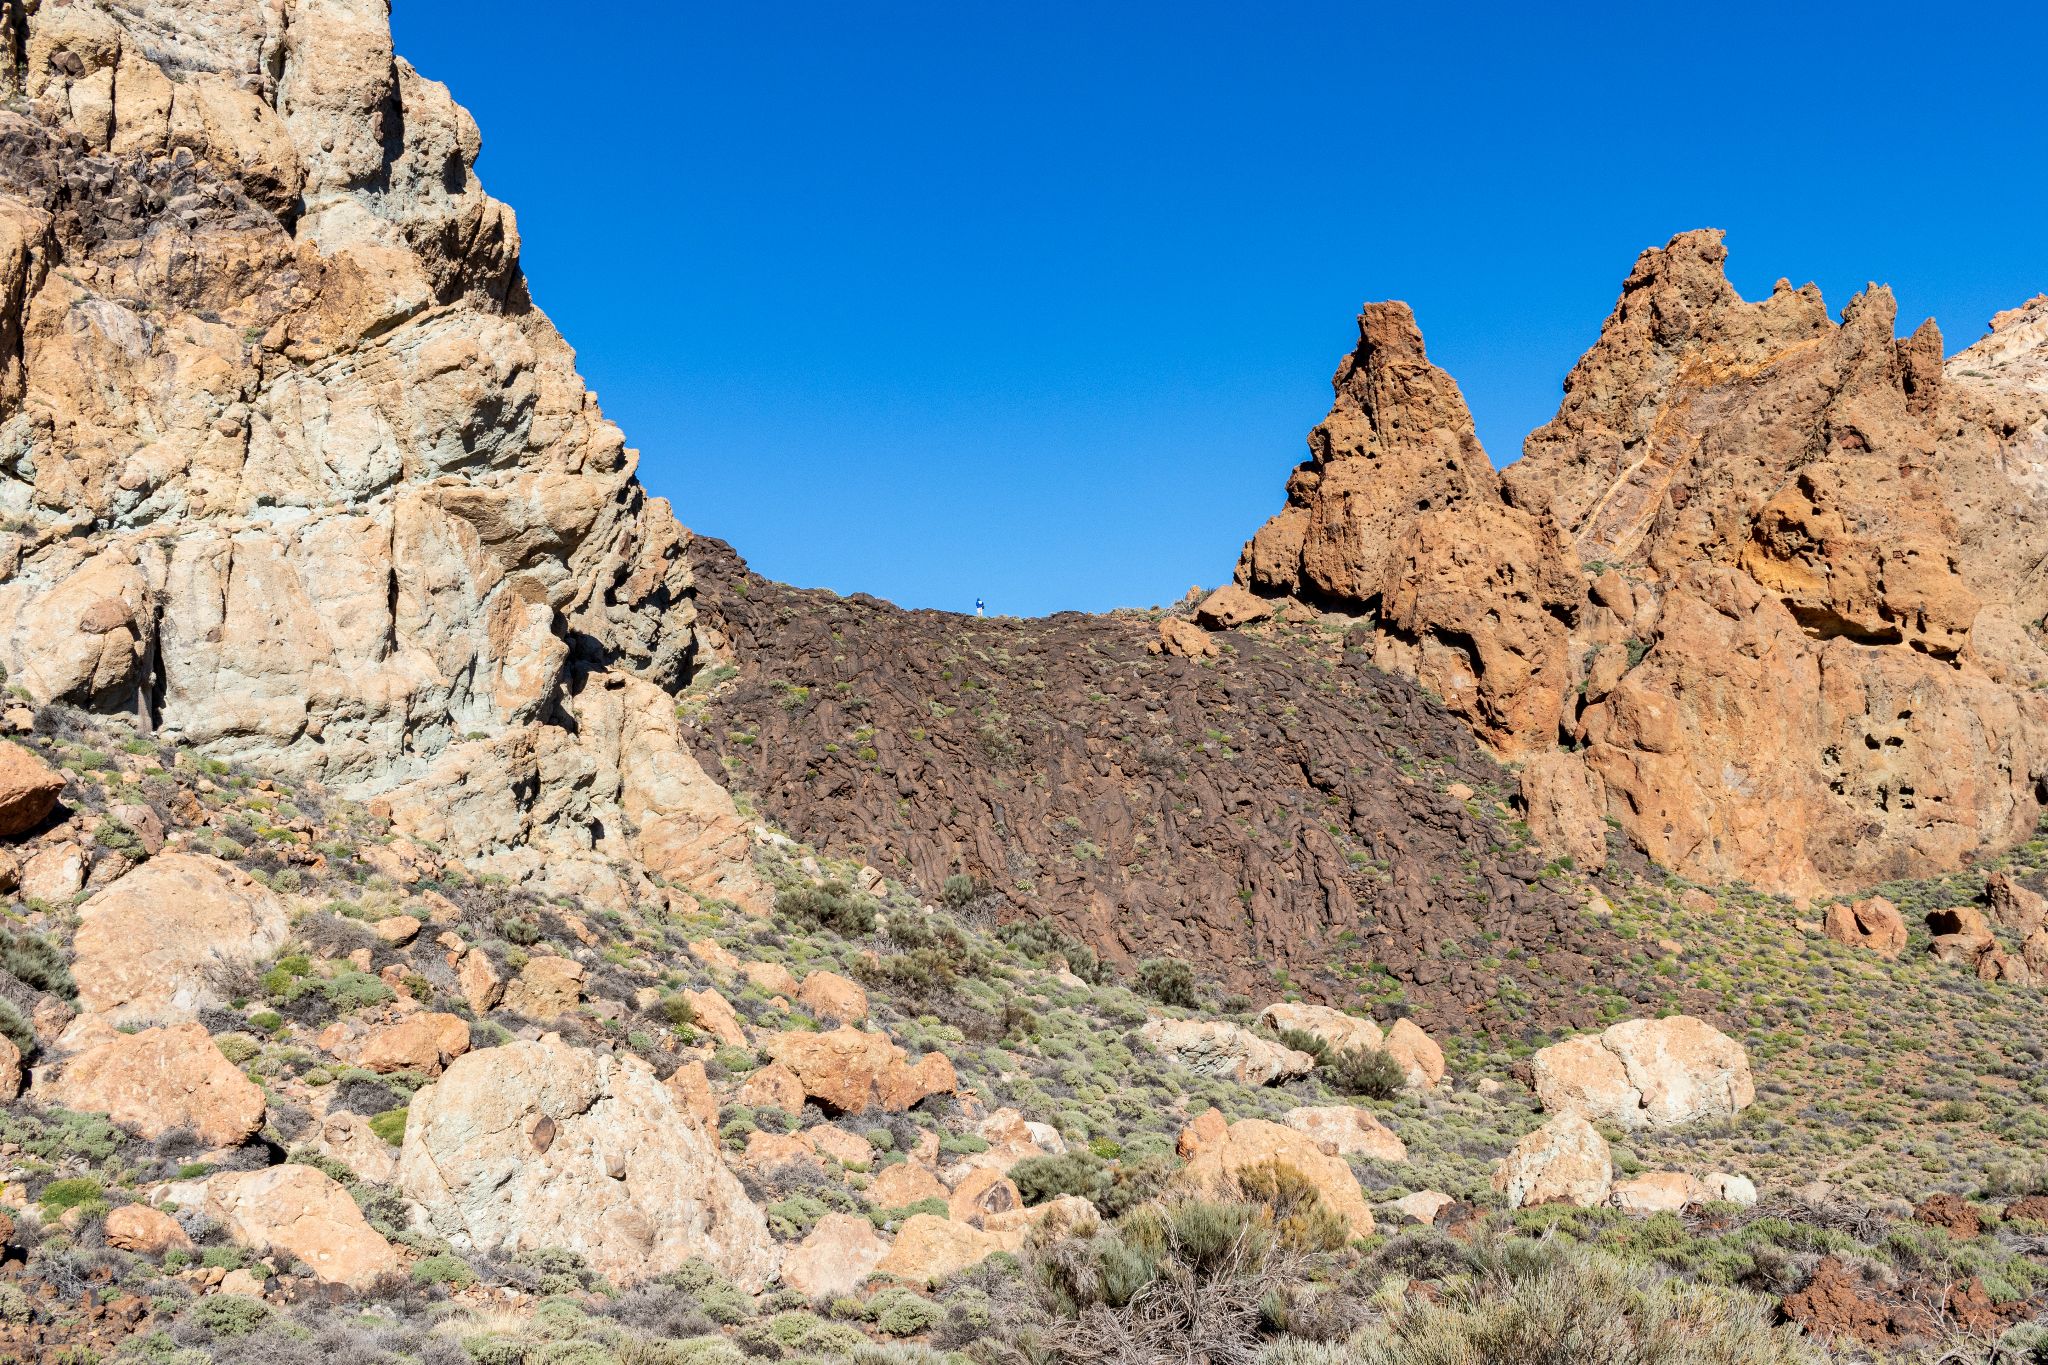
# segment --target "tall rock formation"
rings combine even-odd
[[[1562,844],[1597,847],[1597,819],[1613,816],[1642,850],[1682,874],[1805,894],[1936,872],[2029,836],[2040,818],[2048,769],[2048,654],[2041,646],[2048,563],[2048,298],[1999,316],[1989,337],[1946,363],[1932,322],[1899,339],[1891,293],[1873,286],[1831,320],[1817,290],[1781,282],[1768,299],[1748,303],[1727,282],[1720,233],[1693,231],[1640,257],[1599,340],[1568,376],[1562,408],[1500,476],[1484,465],[1455,385],[1427,362],[1405,306],[1368,305],[1358,351],[1339,369],[1332,415],[1309,437],[1313,458],[1290,479],[1288,505],[1247,545],[1237,577],[1247,588],[1376,613],[1376,661],[1419,678],[1501,755],[1529,762],[1531,810],[1592,828],[1552,831]]]
[[[634,479],[636,458],[577,375],[571,350],[526,295],[512,211],[486,195],[473,172],[480,136],[469,115],[392,51],[386,0],[46,1],[1,9],[0,82],[18,98],[0,117],[0,665],[37,699],[134,712],[169,737],[387,802],[398,827],[567,890],[617,897],[616,858],[725,896],[753,897],[744,828],[680,741],[667,691],[684,677],[695,641],[686,531]]]

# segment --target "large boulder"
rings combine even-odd
[[[1187,1161],[1179,1177],[1182,1185],[1211,1197],[1228,1197],[1237,1193],[1242,1176],[1255,1168],[1279,1165],[1291,1168],[1310,1181],[1327,1208],[1343,1219],[1353,1236],[1364,1237],[1373,1233],[1373,1216],[1356,1177],[1345,1160],[1324,1150],[1322,1142],[1294,1128],[1263,1120],[1246,1119],[1225,1125],[1215,1110],[1208,1111],[1182,1132],[1178,1148]]]
[[[257,1171],[215,1175],[206,1181],[202,1211],[225,1229],[236,1243],[261,1253],[286,1252],[309,1267],[319,1281],[361,1289],[400,1266],[396,1252],[369,1225],[345,1187],[311,1166],[288,1164]]]
[[[1441,1047],[1411,1019],[1405,1017],[1396,1021],[1387,1033],[1383,1050],[1402,1068],[1405,1086],[1411,1090],[1428,1091],[1442,1083],[1447,1072]]]
[[[778,1260],[763,1217],[722,1162],[712,1137],[644,1067],[547,1037],[467,1054],[413,1098],[400,1158],[398,1178],[420,1229],[466,1250],[507,1252],[555,1246],[582,1254],[592,1269],[620,1284],[666,1274],[696,1256],[750,1290],[767,1283]]]
[[[1334,1053],[1358,1050],[1377,1050],[1383,1046],[1384,1035],[1376,1023],[1326,1006],[1289,1002],[1279,1002],[1267,1006],[1258,1017],[1258,1023],[1277,1032],[1300,1031],[1319,1039]]]
[[[2008,872],[1993,873],[1986,881],[1986,900],[1990,918],[1996,924],[2024,937],[2048,925],[2048,899],[2023,884]]]
[[[431,1076],[439,1074],[449,1061],[468,1052],[470,1044],[469,1024],[460,1017],[449,1013],[419,1012],[373,1031],[361,1044],[356,1054],[357,1063],[369,1070],[384,1073],[409,1070]]]
[[[265,1093],[222,1054],[202,1025],[191,1023],[116,1035],[70,1059],[40,1091],[47,1102],[78,1111],[102,1113],[151,1140],[173,1131],[188,1131],[208,1146],[225,1147],[241,1144],[261,1127],[266,1111]]]
[[[1839,902],[1828,907],[1825,919],[1825,932],[1831,940],[1848,946],[1868,949],[1887,961],[1896,960],[1907,944],[1907,927],[1903,917],[1892,901],[1880,896],[1873,896],[1850,903]]]
[[[1522,1139],[1496,1166],[1491,1181],[1493,1189],[1504,1196],[1509,1208],[1556,1203],[1592,1208],[1607,1201],[1612,1187],[1612,1162],[1608,1145],[1593,1126],[1577,1114],[1562,1113]]]
[[[208,975],[223,964],[253,964],[272,956],[283,946],[289,928],[286,907],[276,895],[238,868],[209,856],[168,851],[150,860],[84,902],[75,938],[73,971],[81,1010],[104,1013],[117,1023],[189,1020],[201,1005],[219,1002]]]
[[[31,830],[45,819],[53,809],[64,785],[63,775],[30,751],[15,743],[0,741],[0,838],[12,838]]]
[[[868,1219],[852,1214],[834,1213],[823,1216],[799,1246],[785,1257],[779,1274],[783,1284],[812,1299],[834,1299],[854,1294],[874,1271],[889,1250]]]
[[[1744,1048],[1712,1026],[1687,1015],[1661,1019],[1624,1021],[1597,1035],[1585,1035],[1539,1050],[1531,1062],[1536,1092],[1546,1112],[1573,1114],[1626,1129],[1667,1128],[1701,1120],[1730,1118],[1755,1100],[1754,1086]]]
[[[886,1255],[874,1266],[875,1271],[913,1284],[929,1285],[970,1268],[998,1252],[1015,1252],[1023,1245],[1023,1231],[991,1232],[930,1214],[915,1214],[904,1221]]]
[[[1223,1078],[1247,1085],[1264,1085],[1308,1075],[1316,1066],[1314,1056],[1281,1045],[1234,1024],[1222,1021],[1155,1019],[1144,1024],[1138,1034],[1150,1046],[1195,1074]]]
[[[772,1035],[761,1047],[770,1058],[795,1074],[808,1097],[835,1112],[856,1113],[874,1109],[892,1112],[904,1111],[932,1096],[952,1093],[958,1080],[950,1060],[938,1052],[926,1053],[915,1063],[885,1034],[845,1026],[826,1032],[792,1031]]]
[[[1296,1107],[1283,1115],[1280,1121],[1341,1156],[1358,1155],[1385,1162],[1404,1162],[1407,1157],[1405,1145],[1397,1135],[1383,1124],[1367,1109],[1354,1105]]]
[[[1688,1173],[1655,1170],[1613,1183],[1610,1196],[1613,1205],[1625,1212],[1644,1215],[1662,1212],[1679,1212],[1688,1207],[1708,1202],[1713,1197],[1707,1186]]]

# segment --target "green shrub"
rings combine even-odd
[[[405,1107],[381,1112],[368,1120],[368,1124],[374,1134],[394,1147],[402,1145],[409,1111]]]
[[[1193,1007],[1198,1003],[1192,969],[1185,961],[1170,957],[1154,957],[1140,963],[1137,976],[1137,985],[1142,992],[1170,1006]]]
[[[846,936],[865,934],[874,930],[878,904],[871,898],[857,893],[841,881],[829,881],[820,886],[802,885],[784,887],[775,897],[775,911],[808,927],[824,928]]]
[[[38,1198],[38,1202],[49,1217],[60,1216],[70,1209],[101,1200],[105,1190],[98,1179],[91,1177],[73,1177],[55,1181],[45,1187]]]
[[[954,874],[947,877],[942,885],[941,896],[942,902],[950,908],[958,909],[973,901],[979,892],[974,878],[965,874]]]
[[[1406,1070],[1386,1051],[1374,1048],[1357,1048],[1341,1052],[1327,1063],[1326,1072],[1332,1086],[1342,1093],[1383,1100],[1390,1099],[1399,1094],[1406,1081]]]
[[[410,1276],[414,1283],[426,1285],[442,1285],[457,1289],[467,1288],[476,1282],[477,1277],[469,1265],[456,1256],[444,1253],[425,1256],[413,1265]]]
[[[945,1317],[944,1310],[938,1305],[906,1288],[894,1287],[882,1291],[869,1300],[868,1309],[876,1328],[884,1334],[899,1337],[919,1335],[935,1328]]]
[[[24,1057],[33,1053],[36,1043],[32,1025],[10,1001],[0,998],[0,1035],[4,1035]]]
[[[1300,1029],[1282,1029],[1277,1040],[1284,1046],[1312,1056],[1318,1066],[1325,1066],[1331,1061],[1329,1043],[1319,1035]]]
[[[698,1021],[694,1004],[683,994],[679,992],[667,995],[659,1002],[658,1011],[661,1017],[673,1027],[694,1027]]]
[[[1027,1206],[1035,1206],[1065,1195],[1095,1199],[1109,1179],[1105,1164],[1093,1154],[1075,1151],[1061,1155],[1026,1158],[1011,1168],[1010,1177],[1017,1187]]]
[[[274,1311],[262,1300],[239,1295],[221,1294],[201,1299],[186,1310],[182,1320],[200,1327],[218,1339],[230,1339],[249,1335],[269,1325],[274,1317]]]
[[[351,969],[343,969],[325,982],[323,991],[329,1003],[342,1013],[387,1002],[395,997],[395,991],[378,977]]]

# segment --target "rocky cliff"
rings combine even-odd
[[[1247,545],[1237,576],[1250,589],[1371,614],[1375,661],[1421,681],[1500,755],[1519,761],[1530,820],[1554,845],[1597,860],[1601,821],[1611,817],[1657,862],[1688,877],[1808,894],[1942,871],[2031,835],[2042,813],[2048,758],[2048,656],[2042,646],[2048,528],[2040,513],[2048,462],[2048,300],[1997,317],[1990,336],[1947,362],[1932,322],[1899,339],[1891,293],[1873,286],[1832,319],[1812,285],[1745,302],[1726,281],[1720,234],[1695,231],[1639,258],[1597,343],[1570,373],[1558,416],[1528,439],[1521,459],[1498,474],[1482,454],[1457,386],[1430,362],[1405,305],[1370,304],[1335,382],[1336,402],[1288,486],[1288,504]]]
[[[679,740],[667,691],[684,678],[695,640],[684,531],[634,480],[636,457],[577,376],[572,351],[526,296],[513,215],[477,183],[478,128],[446,91],[393,54],[385,0],[46,2],[5,6],[0,81],[13,96],[0,128],[0,665],[35,700],[133,712],[167,739],[383,801],[402,830],[510,873],[615,903],[648,872],[740,899],[756,898],[743,827]]]

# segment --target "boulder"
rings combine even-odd
[[[113,1209],[104,1219],[103,1234],[107,1243],[117,1249],[145,1255],[160,1255],[170,1250],[191,1251],[194,1245],[181,1226],[169,1216],[144,1204],[127,1204]]]
[[[0,838],[15,838],[35,828],[52,812],[64,785],[64,775],[32,752],[11,741],[0,741]]]
[[[373,1184],[389,1184],[395,1177],[397,1170],[397,1150],[376,1133],[365,1116],[347,1111],[335,1111],[317,1120],[312,1146],[317,1153],[341,1162],[360,1180]]]
[[[475,948],[463,953],[456,965],[458,987],[465,1001],[474,1012],[480,1015],[488,1013],[503,1000],[506,981],[486,953]]]
[[[86,851],[75,842],[63,841],[44,846],[30,855],[22,865],[20,876],[20,894],[23,899],[61,907],[67,907],[86,883],[88,864]]]
[[[1209,630],[1230,630],[1268,619],[1275,613],[1275,603],[1251,593],[1235,583],[1229,583],[1213,591],[1195,607],[1195,618],[1200,625]]]
[[[1491,1186],[1505,1197],[1509,1209],[1557,1202],[1592,1208],[1607,1201],[1612,1187],[1611,1156],[1606,1142],[1585,1118],[1570,1112],[1560,1114],[1520,1140],[1495,1167]]]
[[[1393,1201],[1389,1206],[1405,1220],[1427,1226],[1433,1226],[1444,1211],[1456,1202],[1452,1197],[1439,1192],[1427,1190],[1413,1193]]]
[[[108,1114],[114,1121],[152,1140],[174,1130],[188,1130],[209,1147],[237,1146],[261,1128],[267,1106],[263,1091],[222,1054],[202,1025],[191,1023],[116,1035],[68,1060],[42,1091],[47,1102],[73,1110]]]
[[[1661,1171],[1645,1173],[1613,1183],[1610,1194],[1611,1202],[1621,1211],[1642,1215],[1660,1212],[1678,1212],[1690,1206],[1708,1202],[1712,1195],[1706,1186],[1691,1176],[1680,1172]]]
[[[829,971],[813,971],[805,977],[797,994],[798,1002],[815,1017],[828,1023],[855,1024],[866,1020],[869,1007],[866,993],[858,984],[843,976]]]
[[[886,1165],[874,1175],[867,1188],[868,1201],[878,1209],[888,1210],[905,1208],[928,1199],[950,1200],[950,1192],[934,1173],[915,1160]]]
[[[1158,639],[1152,651],[1175,657],[1193,660],[1213,658],[1219,654],[1219,647],[1210,634],[1191,622],[1176,617],[1165,617],[1158,622]]]
[[[200,1005],[220,1003],[208,974],[220,963],[258,963],[281,949],[288,932],[288,914],[280,898],[239,869],[208,856],[167,851],[150,860],[84,902],[73,946],[79,1008],[107,1015],[115,1024],[192,1019]]]
[[[1725,1172],[1712,1172],[1705,1179],[1704,1183],[1711,1199],[1744,1207],[1753,1207],[1758,1201],[1758,1192],[1755,1184],[1749,1177]]]
[[[1383,1050],[1403,1068],[1406,1088],[1419,1091],[1431,1090],[1442,1083],[1446,1073],[1443,1055],[1440,1046],[1410,1019],[1405,1017],[1396,1021],[1387,1033]]]
[[[758,1289],[772,1277],[778,1259],[763,1217],[720,1158],[715,1140],[644,1067],[547,1037],[467,1054],[413,1098],[400,1158],[399,1181],[420,1230],[465,1250],[508,1252],[556,1246],[582,1254],[592,1269],[623,1285],[670,1272],[696,1256],[745,1288]]]
[[[805,1135],[819,1154],[844,1166],[867,1166],[873,1159],[873,1148],[867,1139],[830,1124],[825,1124],[805,1130]]]
[[[21,1094],[27,1079],[20,1050],[10,1039],[0,1034],[0,1102],[11,1102]]]
[[[1276,1032],[1295,1030],[1307,1033],[1321,1040],[1334,1053],[1358,1050],[1377,1050],[1383,1046],[1384,1035],[1376,1023],[1326,1006],[1288,1002],[1278,1002],[1267,1006],[1258,1017],[1259,1024]]]
[[[997,1252],[1015,1252],[1022,1246],[1023,1232],[994,1233],[928,1214],[918,1214],[906,1219],[885,1256],[874,1266],[875,1271],[917,1285],[930,1285],[978,1264]]]
[[[1583,1035],[1537,1051],[1531,1063],[1536,1092],[1546,1112],[1575,1114],[1628,1129],[1672,1127],[1701,1120],[1730,1118],[1754,1101],[1754,1088],[1744,1048],[1710,1025],[1687,1015],[1661,1019],[1624,1021],[1597,1035]]]
[[[410,1069],[431,1076],[439,1074],[448,1062],[468,1052],[470,1044],[469,1024],[454,1014],[421,1012],[409,1015],[396,1023],[374,1030],[357,1052],[357,1064],[380,1074]]]
[[[1292,1168],[1311,1183],[1331,1211],[1344,1220],[1355,1238],[1371,1235],[1374,1225],[1371,1211],[1352,1169],[1341,1157],[1327,1153],[1319,1142],[1292,1128],[1263,1120],[1247,1119],[1225,1125],[1213,1108],[1182,1132],[1179,1148],[1187,1161],[1179,1177],[1182,1184],[1209,1197],[1228,1197],[1236,1193],[1242,1176],[1252,1168],[1277,1164]]]
[[[741,974],[752,985],[772,996],[779,996],[785,999],[796,999],[800,989],[800,983],[785,965],[775,963],[750,961],[742,964]]]
[[[1929,951],[1937,960],[1974,969],[1980,959],[1997,949],[1997,941],[1982,912],[1973,906],[1964,905],[1939,909],[1929,912],[1926,918],[1931,937]]]
[[[2024,937],[2048,926],[2048,899],[2027,887],[2008,873],[2001,871],[1992,874],[1986,881],[1986,899],[1990,919],[1997,925]]]
[[[714,989],[707,988],[700,991],[684,991],[683,995],[691,1006],[697,1026],[721,1043],[736,1046],[745,1046],[748,1040],[746,1031],[740,1018],[725,997]]]
[[[380,940],[389,945],[402,946],[412,941],[422,929],[424,923],[416,917],[409,915],[395,915],[382,918],[373,923],[371,928]]]
[[[1262,1037],[1238,1025],[1222,1021],[1152,1019],[1140,1028],[1139,1035],[1153,1048],[1195,1074],[1224,1078],[1248,1085],[1264,1085],[1308,1075],[1316,1067],[1315,1058]]]
[[[844,1026],[828,1032],[791,1031],[770,1036],[761,1050],[797,1076],[807,1096],[834,1112],[857,1113],[873,1109],[894,1112],[904,1111],[932,1096],[951,1093],[958,1081],[951,1063],[941,1052],[925,1053],[915,1064],[884,1034]]]
[[[1404,1162],[1407,1157],[1405,1144],[1367,1109],[1353,1105],[1296,1107],[1283,1115],[1281,1121],[1341,1156],[1358,1155],[1385,1162]]]
[[[748,1134],[745,1147],[740,1157],[740,1164],[749,1170],[760,1171],[796,1164],[820,1170],[814,1146],[801,1133],[787,1135],[756,1130]]]
[[[1884,897],[1875,896],[1849,903],[1838,902],[1826,909],[1825,932],[1831,940],[1848,946],[1869,949],[1887,961],[1896,960],[1907,944],[1907,928],[1903,917],[1893,903]]]
[[[740,1087],[737,1098],[739,1104],[753,1109],[774,1108],[795,1115],[803,1110],[805,1102],[805,1087],[793,1071],[780,1063],[772,1063],[748,1074]]]
[[[555,956],[538,956],[530,959],[506,988],[503,999],[503,1008],[547,1023],[573,1011],[582,1000],[585,968],[573,959]]]
[[[784,1285],[814,1300],[829,1300],[853,1295],[861,1288],[889,1250],[867,1218],[856,1215],[837,1213],[824,1215],[799,1246],[785,1257],[779,1274]]]
[[[1001,1173],[985,1168],[971,1171],[954,1186],[948,1197],[948,1216],[956,1221],[981,1226],[997,1226],[988,1219],[1014,1213],[1025,1206],[1017,1186]]]
[[[369,1225],[345,1187],[311,1166],[288,1164],[257,1171],[220,1174],[207,1178],[202,1211],[225,1229],[234,1242],[263,1254],[286,1252],[306,1265],[321,1282],[363,1289],[381,1276],[401,1268],[397,1253]]]

